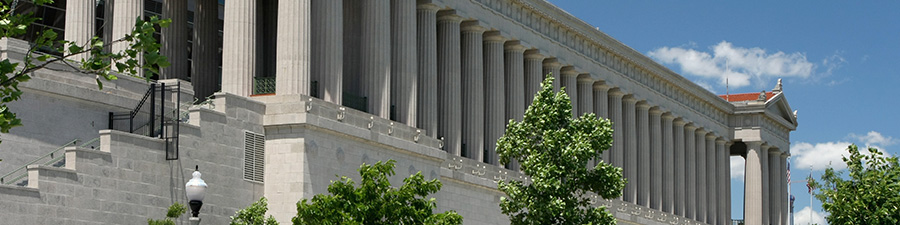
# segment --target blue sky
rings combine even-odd
[[[876,146],[894,156],[900,155],[900,118],[895,117],[900,109],[900,12],[900,2],[894,1],[644,1],[550,0],[556,5],[636,50],[652,57],[657,61],[717,94],[725,94],[724,76],[728,76],[731,93],[757,92],[772,89],[778,78],[784,78],[784,92],[792,108],[798,111],[799,128],[792,133],[791,158],[793,181],[801,180],[811,173],[817,179],[830,162],[837,167],[841,167],[840,155],[849,143]],[[742,169],[743,159],[733,156],[732,197],[732,218],[742,218],[743,178],[736,170]],[[795,183],[790,186],[795,197],[795,224],[806,224],[810,217],[809,200],[805,183]],[[812,209],[813,222],[823,224],[821,204],[813,198]]]

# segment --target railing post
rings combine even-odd
[[[150,116],[149,123],[150,125],[148,133],[150,137],[156,136],[154,135],[155,129],[155,99],[156,83],[151,83],[150,88]],[[133,130],[129,133],[133,133],[134,131]],[[139,108],[135,110],[140,110]],[[133,120],[133,117],[130,119]]]
[[[113,128],[114,130],[113,124],[114,120],[113,116],[114,118],[114,114],[113,112],[109,112],[108,115],[109,116],[108,119],[108,129],[112,130]]]
[[[161,131],[159,135],[161,139],[163,137],[166,135],[165,118],[165,95],[166,87],[165,83],[160,83],[160,125]]]

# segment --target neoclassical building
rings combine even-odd
[[[731,224],[730,155],[745,157],[744,219],[747,224],[788,224],[786,161],[790,153],[790,133],[798,124],[779,83],[772,91],[717,96],[545,0],[144,0],[61,0],[44,8],[28,8],[46,19],[37,28],[62,30],[65,39],[82,43],[97,35],[114,41],[132,29],[134,18],[156,15],[172,19],[172,25],[160,32],[162,51],[172,62],[151,84],[124,75],[98,91],[92,76],[75,73],[58,64],[34,74],[34,80],[23,83],[24,99],[11,105],[26,125],[0,137],[0,176],[0,209],[0,217],[24,224],[71,223],[133,223],[161,217],[165,207],[176,201],[184,202],[183,186],[196,164],[211,187],[201,217],[213,223],[227,223],[229,215],[260,197],[268,197],[270,214],[284,224],[296,213],[296,202],[324,192],[336,174],[352,176],[360,164],[393,159],[398,161],[394,183],[417,172],[445,183],[436,197],[439,211],[454,210],[464,217],[464,224],[503,224],[509,221],[500,213],[497,181],[510,179],[527,180],[515,163],[499,165],[494,145],[510,119],[520,120],[546,74],[553,76],[556,90],[565,90],[572,100],[574,117],[591,112],[614,123],[614,146],[602,154],[601,160],[622,168],[628,183],[620,199],[603,199],[591,194],[596,206],[605,206],[624,224]],[[3,39],[0,48],[3,59],[21,60],[28,43],[17,39]],[[115,115],[122,110],[130,113],[129,129]],[[212,99],[200,105],[190,99]],[[128,46],[114,45],[111,50],[122,50]]]

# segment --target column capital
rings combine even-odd
[[[638,100],[639,99],[635,98],[633,94],[627,94],[626,96],[625,94],[622,100],[626,103],[635,104]]]
[[[665,120],[672,120],[674,122],[675,117],[671,112],[667,112],[663,111],[661,118]],[[662,111],[661,107],[660,110]]]
[[[430,3],[426,3],[424,4],[418,4],[417,7],[417,11],[422,11],[433,12],[435,13],[440,10],[440,7],[434,4]]]
[[[608,91],[611,87],[608,85],[607,85],[605,81],[599,80],[600,81],[595,81],[593,85],[592,86],[595,91]]]
[[[463,17],[457,15],[455,10],[441,10],[437,12],[437,21],[440,22],[449,22],[460,23],[463,21]]]
[[[558,69],[562,67],[562,65],[557,58],[546,58],[545,60],[544,58],[543,65],[544,67],[548,67],[556,69]]]
[[[698,128],[694,123],[685,121],[686,122],[684,126],[685,129],[696,130]]]
[[[786,152],[784,152],[781,154],[781,158],[783,158],[783,159],[791,156],[791,154]]]
[[[483,35],[483,41],[491,43],[501,42],[505,42],[507,39],[501,35],[501,33],[497,30],[492,30],[485,31]]]
[[[578,83],[593,83],[594,80],[589,73],[581,73],[583,74],[579,74],[576,79]]]
[[[652,106],[647,101],[643,100],[640,101],[636,103],[636,108],[638,109],[645,110],[649,110]]]
[[[487,28],[481,25],[481,23],[477,20],[466,20],[461,22],[461,27],[460,31],[464,33],[482,33],[488,30],[487,29]]]
[[[768,153],[771,155],[780,155],[782,152],[779,148],[775,147],[771,147],[768,149]]]
[[[570,77],[574,78],[578,76],[578,72],[571,66],[563,66],[560,70],[561,75],[565,77]]]
[[[709,132],[707,131],[702,127],[699,127],[699,125],[695,131],[694,130],[695,134],[700,135],[704,135]]]
[[[678,117],[673,120],[673,124],[676,126],[685,126],[688,122],[683,119],[683,118]],[[675,116],[673,115],[672,115],[673,117]]]
[[[654,106],[652,107],[651,107],[649,112],[651,115],[660,116],[665,112],[658,106]]]
[[[718,137],[716,140],[716,143],[719,144],[723,144],[723,145],[727,143],[727,141],[723,138],[722,137]]]
[[[766,151],[767,153],[768,149],[772,146],[768,145],[769,144],[765,142],[761,142],[760,144],[760,148],[765,151]]]
[[[611,88],[608,93],[609,96],[616,97],[622,97],[626,94],[620,90],[622,89],[616,88]]]
[[[544,59],[545,57],[546,56],[542,55],[539,49],[537,49],[531,48],[533,49],[529,49],[525,50],[524,54],[524,58],[527,59]]]
[[[519,40],[509,40],[504,43],[504,50],[508,52],[512,51],[513,52],[517,52],[521,53],[525,51],[525,47],[523,46]]]

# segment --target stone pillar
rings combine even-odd
[[[462,71],[461,75],[462,81],[462,109],[463,113],[462,120],[462,143],[464,146],[465,156],[483,163],[484,155],[484,102],[484,68],[483,35],[485,28],[479,25],[477,21],[466,21],[461,24],[462,39],[461,58]]]
[[[295,1],[278,1],[278,5],[277,44],[278,48],[276,51],[277,58],[276,65],[276,94],[281,95],[287,95],[300,94],[309,96],[311,83],[310,70],[310,4],[309,0],[297,0]],[[364,44],[374,41],[370,39],[363,39]],[[367,24],[366,25],[371,26],[374,24]]]
[[[704,175],[706,178],[706,191],[704,194],[706,197],[706,220],[708,224],[717,224],[717,211],[719,207],[717,204],[717,184],[718,180],[716,176],[716,170],[717,172],[716,163],[717,159],[716,154],[716,142],[715,144],[716,137],[714,133],[711,132],[706,135],[706,149],[704,152],[706,155],[706,174]]]
[[[638,164],[638,151],[638,132],[636,118],[636,104],[638,100],[631,95],[628,95],[623,98],[623,112],[622,112],[624,124],[624,141],[625,145],[624,154],[624,163],[623,172],[628,182],[625,187],[624,194],[624,201],[638,204],[638,186],[640,182]]]
[[[218,62],[222,58],[218,53],[219,46],[218,35],[218,2],[215,0],[197,0],[194,19],[194,32],[192,52],[192,73],[191,82],[194,88],[195,95],[198,99],[202,100],[211,95],[220,89],[221,77],[219,73]]]
[[[705,137],[707,133],[703,128],[699,128],[695,131],[696,157],[694,161],[696,163],[695,170],[695,182],[696,203],[695,206],[695,220],[705,223],[707,222],[707,206],[706,204],[707,200],[706,193],[708,192],[707,188],[706,165],[707,158],[706,145]]]
[[[484,34],[484,42],[483,46],[484,56],[484,86],[489,88],[484,88],[485,128],[485,162],[494,165],[499,165],[495,149],[497,140],[502,136],[505,131],[505,127],[507,120],[505,114],[506,101],[505,96],[504,61],[504,44],[505,40],[498,31],[489,31]]]
[[[663,113],[661,116],[661,156],[662,164],[660,176],[662,177],[661,194],[661,204],[660,209],[661,211],[674,214],[674,193],[679,191],[674,184],[675,174],[674,159],[674,143],[673,124],[674,116],[670,113]]]
[[[729,151],[725,147],[726,141],[721,137],[715,140],[716,168],[716,175],[717,179],[716,186],[716,198],[715,196],[717,206],[716,217],[716,224],[730,224],[730,211],[727,211],[727,201],[731,196],[730,190],[727,187],[726,183],[730,183],[730,163],[729,159],[730,155]]]
[[[579,103],[577,91],[577,82],[578,72],[574,70],[574,68],[570,66],[561,68],[561,86],[564,88],[567,95],[570,98],[572,106],[572,117],[577,118],[579,110]]]
[[[562,67],[562,64],[558,62],[557,58],[548,58],[543,61],[543,70],[542,74],[545,76],[550,74],[554,77],[553,88],[554,92],[559,92],[561,85],[561,80],[560,71]]]
[[[649,110],[650,138],[650,148],[649,152],[650,164],[648,165],[650,168],[650,185],[650,208],[661,210],[662,202],[663,181],[664,177],[662,176],[664,163],[663,163],[662,137],[661,116],[663,112],[658,107],[654,107]]]
[[[637,144],[637,158],[632,168],[637,169],[638,173],[637,191],[638,191],[636,204],[648,207],[650,206],[650,188],[651,170],[650,143],[651,143],[649,117],[649,110],[651,106],[645,101],[641,101],[636,104],[636,126],[638,135],[636,140]]]
[[[594,111],[601,119],[609,118],[608,105],[608,90],[611,88],[602,81],[598,81],[593,83],[593,87]],[[601,159],[606,162],[612,164],[611,153],[612,148],[603,150],[601,155]]]
[[[170,66],[161,69],[160,79],[177,79],[188,80],[189,67],[187,59],[188,48],[187,43],[188,38],[187,17],[187,1],[181,0],[165,0],[163,6],[163,18],[172,20],[168,27],[161,28],[161,44],[160,53],[168,58]]]
[[[66,10],[64,39],[73,42],[79,46],[89,46],[91,40],[95,33],[95,18],[96,0],[68,0],[66,3]],[[73,55],[70,59],[77,61],[91,57],[89,52],[83,54]]]
[[[790,223],[790,215],[788,189],[789,184],[787,182],[787,157],[789,157],[789,153],[784,153],[780,155],[780,163],[781,175],[779,193],[780,198],[779,202],[780,208],[780,224],[789,225]]]
[[[461,70],[460,25],[462,18],[454,13],[456,12],[451,10],[449,11],[440,11],[438,17],[438,81],[438,136],[444,138],[444,150],[453,155],[460,156],[462,111],[461,107],[461,81],[460,74]]]
[[[763,194],[764,190],[763,177],[763,167],[767,166],[764,159],[767,158],[767,150],[762,149],[762,143],[757,141],[745,142],[747,151],[746,157],[745,168],[744,218],[746,225],[761,225],[766,224],[763,220]]]
[[[726,142],[725,147],[725,156],[724,167],[729,168],[725,173],[725,177],[728,182],[722,182],[725,186],[725,202],[723,206],[725,209],[724,215],[726,224],[730,224],[731,222],[732,203],[731,200],[731,189],[730,166],[730,149],[733,142]],[[745,197],[746,199],[746,194]]]
[[[391,9],[390,11],[391,17],[391,72],[391,95],[390,100],[395,109],[395,120],[413,127],[416,126],[417,81],[416,42],[416,0],[390,0]]]
[[[780,188],[781,184],[780,180],[782,180],[784,176],[780,174],[781,170],[780,165],[781,153],[780,149],[775,148],[771,148],[769,152],[769,178],[770,188],[766,191],[770,193],[769,197],[770,215],[770,224],[777,224],[781,221],[780,214]]]
[[[608,97],[609,96],[608,100],[609,112],[608,110],[609,119],[611,120],[613,129],[613,141],[611,149],[609,151],[610,161],[613,166],[624,168],[624,152],[625,146],[624,133],[625,135],[622,108],[622,99],[625,94],[618,88],[609,89]]]
[[[418,127],[423,129],[426,134],[433,137],[437,137],[437,129],[438,119],[437,104],[438,100],[437,95],[437,34],[436,17],[439,7],[432,4],[421,4],[417,6],[417,54],[418,88],[417,92],[418,94],[417,123]]]
[[[593,93],[593,85],[594,81],[589,74],[582,74],[577,77],[577,87],[578,112],[576,118],[582,115],[590,113],[594,113],[594,109],[593,102],[594,104]]]
[[[109,42],[121,39],[132,32],[137,18],[143,19],[144,0],[117,0],[113,6],[115,12],[112,16],[112,38]],[[234,13],[225,15],[225,26],[227,30],[230,15],[232,24],[238,21],[243,25],[247,27],[252,23],[255,31],[255,18],[250,21],[244,19],[245,16],[254,15],[256,5],[255,1],[251,3],[237,3],[232,6]],[[116,53],[122,52],[130,48],[129,43],[125,42],[112,43],[111,52]],[[245,52],[241,59],[250,58],[255,58],[255,54],[246,54],[254,52]],[[138,68],[136,72],[135,76],[143,77],[143,70]],[[143,61],[143,55],[139,54],[135,59],[138,61]],[[233,33],[229,31],[223,31],[226,38]],[[234,90],[230,93],[248,96],[249,92],[247,94],[239,93]],[[244,11],[251,7],[254,11]],[[246,81],[251,81],[252,75]],[[235,36],[244,36],[239,34],[235,34]],[[231,30],[241,29],[239,28],[233,28]],[[249,84],[246,89],[249,90]],[[230,37],[233,39],[238,37]],[[118,71],[123,73],[126,71]]]
[[[361,86],[362,92],[367,98],[367,108],[369,113],[386,119],[390,118],[390,92],[391,61],[390,18],[390,1],[378,0],[364,0],[359,3],[361,3],[362,29],[360,35],[361,45],[360,50]],[[458,26],[459,22],[456,22],[454,27],[456,32],[455,42],[456,52],[456,76],[458,81],[458,68],[459,30]],[[280,29],[278,33],[284,33]],[[454,107],[458,107],[457,103]]]
[[[540,51],[536,49],[530,49],[525,51],[524,56],[525,60],[524,64],[525,98],[525,105],[527,109],[532,103],[536,94],[541,90],[541,82],[543,81],[544,75],[542,75],[542,67],[544,55],[540,54]]]
[[[255,1],[245,0],[243,1],[234,1],[225,5],[225,11],[223,37],[222,91],[234,94],[240,96],[248,96],[252,94],[253,77],[255,76],[258,64],[257,55],[257,39],[258,19],[257,10],[259,2]],[[118,6],[120,2],[114,4]]]
[[[680,216],[686,217],[686,208],[687,204],[686,195],[687,191],[686,172],[686,141],[685,132],[687,129],[685,126],[686,122],[681,118],[673,119],[673,156],[674,178],[673,183],[674,187],[673,204],[673,213]]]
[[[517,121],[522,121],[526,107],[525,103],[524,62],[524,55],[525,47],[518,41],[507,41],[504,45],[504,64],[506,100],[506,120],[513,119]],[[516,160],[511,160],[507,166],[508,169],[514,170],[518,170],[518,164]]]
[[[684,126],[684,139],[685,143],[684,150],[685,154],[684,158],[685,168],[685,190],[684,188],[685,196],[685,217],[691,219],[696,219],[697,207],[697,200],[696,171],[697,151],[695,139],[696,135],[695,132],[697,128],[694,124],[690,123]]]
[[[311,63],[310,67],[312,75],[318,79],[318,96],[324,100],[342,106],[343,69],[343,1],[323,0],[314,0],[310,3],[312,16],[311,16],[313,35],[311,35],[312,56],[310,59]]]
[[[762,216],[762,224],[770,224],[770,209],[771,209],[769,200],[770,194],[769,169],[769,159],[768,152],[770,146],[765,143],[761,145],[760,158],[761,164],[760,162],[761,174],[760,172],[762,186],[761,190]]]

